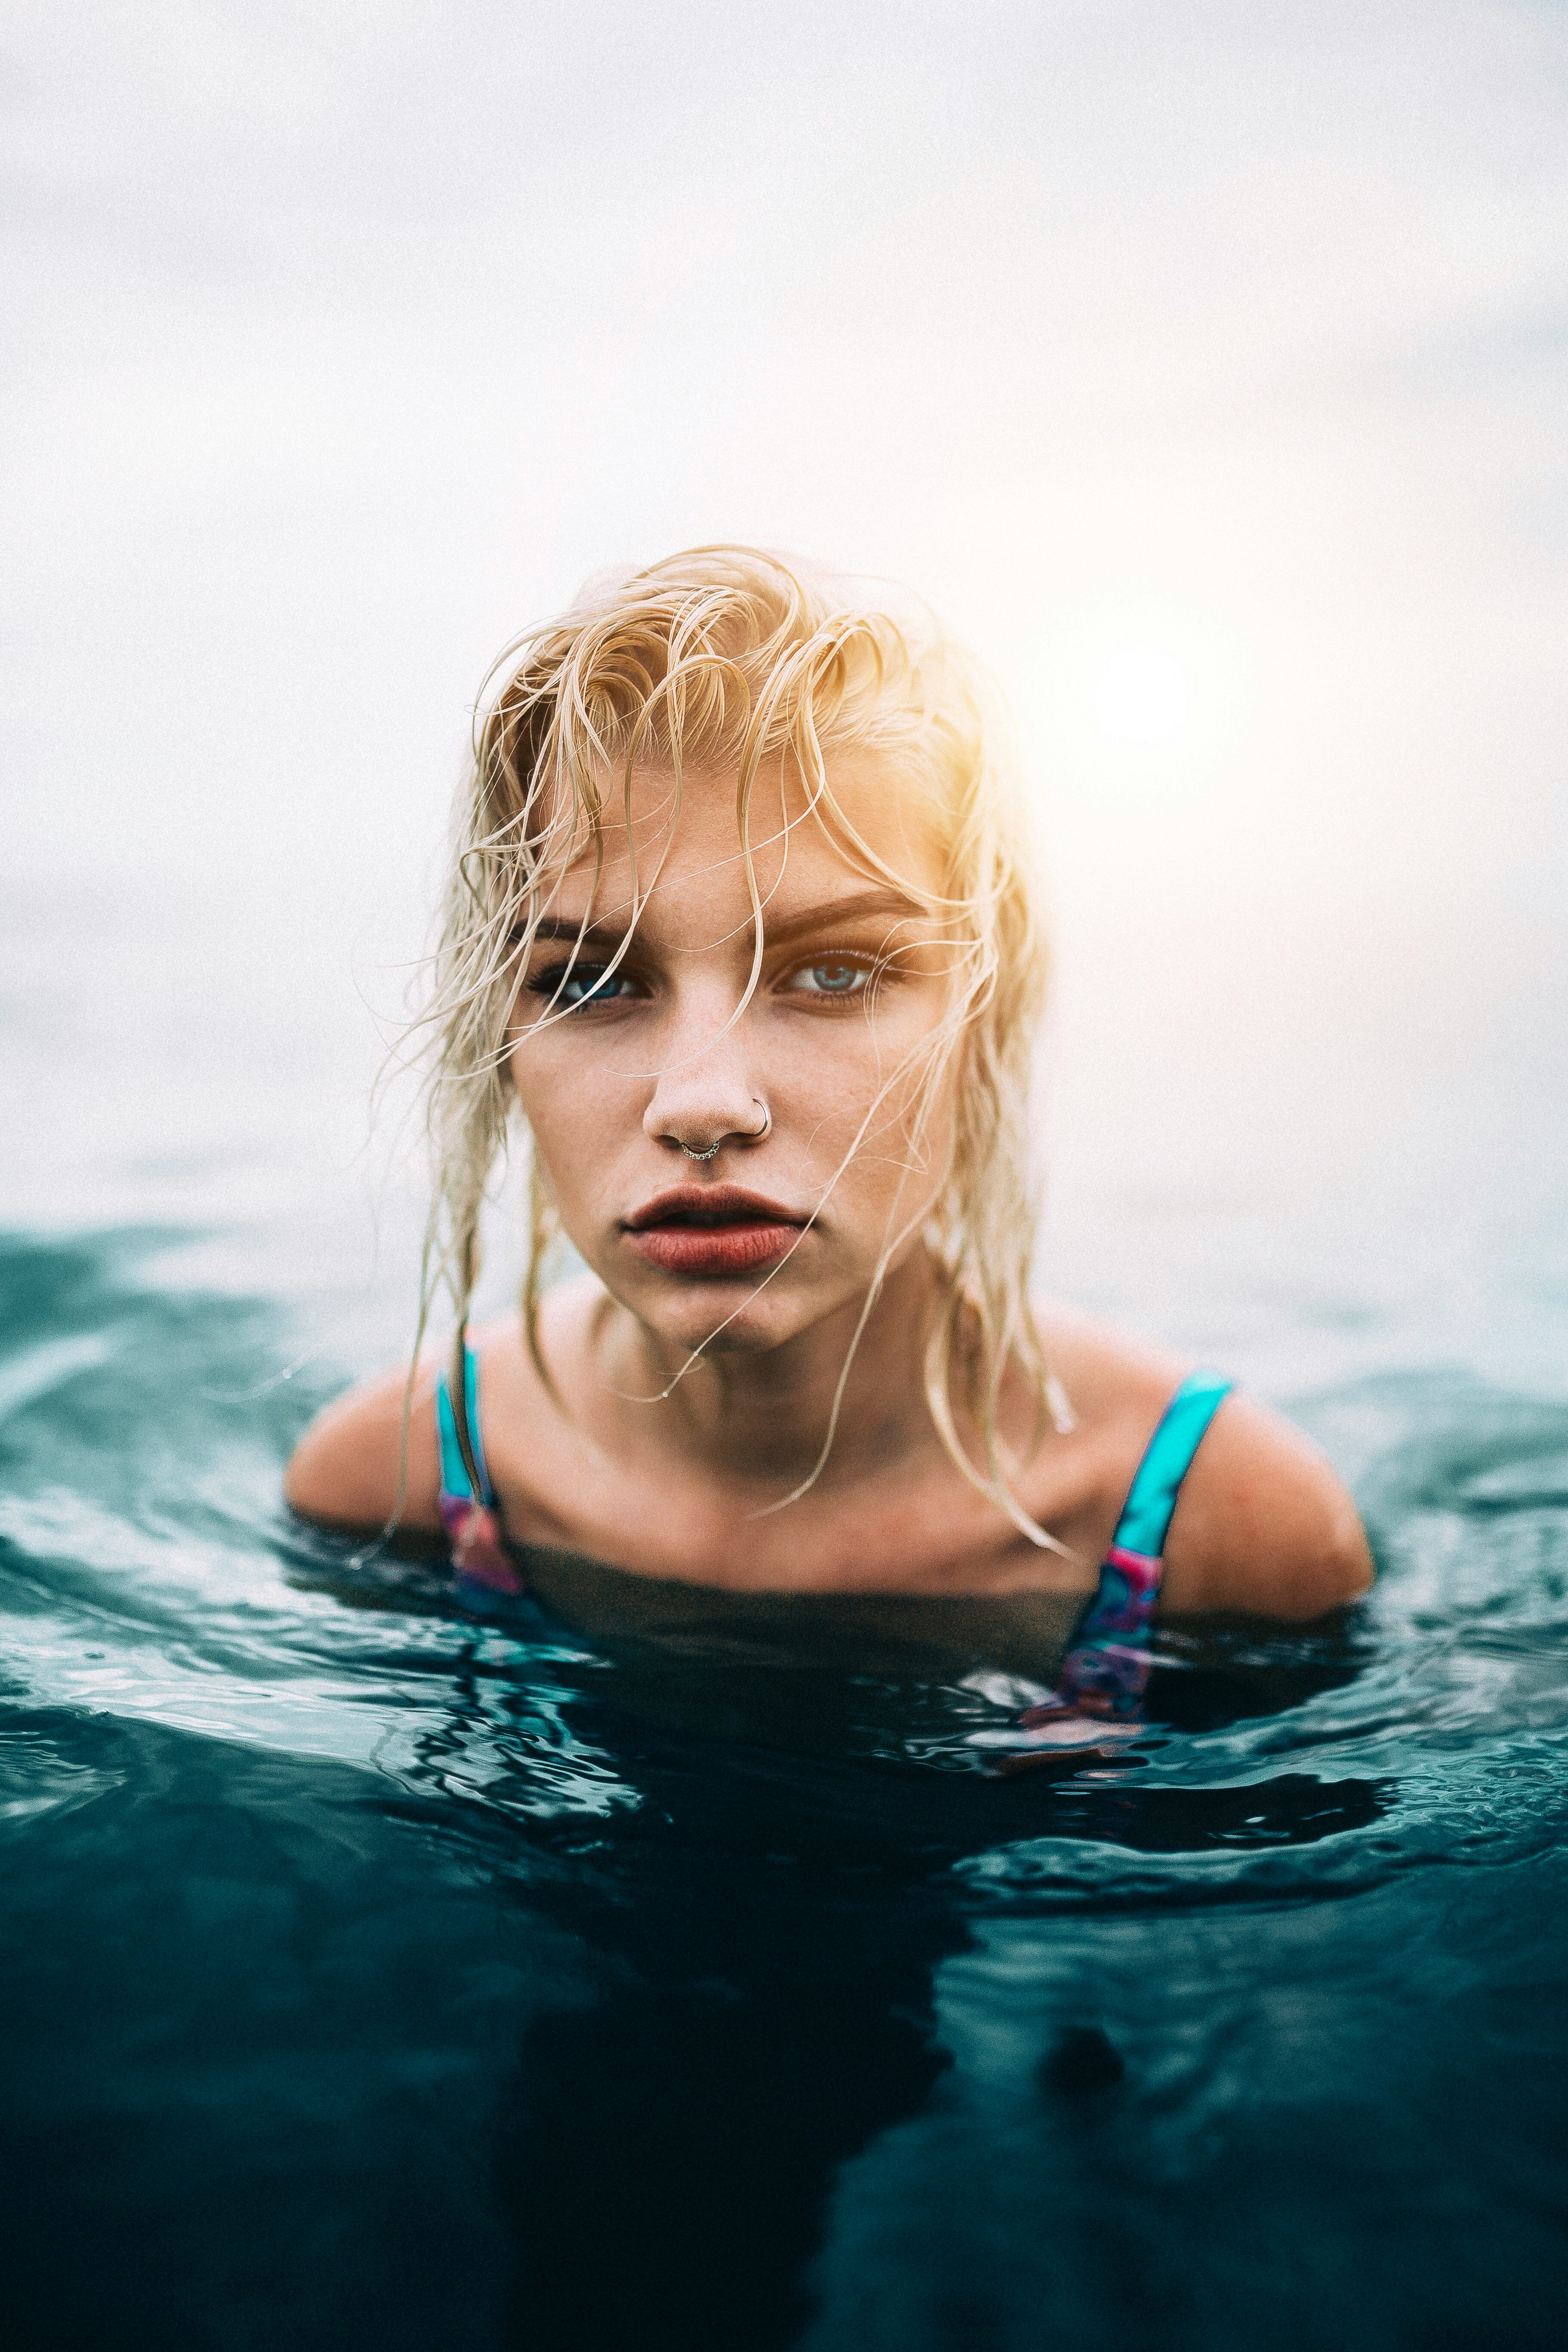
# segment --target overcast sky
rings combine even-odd
[[[9,869],[37,886],[80,871],[236,906],[419,895],[480,676],[499,645],[598,568],[721,537],[764,541],[911,582],[994,665],[1017,712],[1055,879],[1067,998],[1132,1007],[1165,984],[1173,1025],[1211,1017],[1217,980],[1272,1008],[1275,1033],[1383,1024],[1399,1053],[1457,1027],[1472,1061],[1527,1036],[1568,978],[1561,926],[1568,548],[1568,9],[1541,0],[900,0],[900,5],[81,5],[5,11],[5,689],[0,717]],[[1170,711],[1120,723],[1116,679],[1174,681]]]

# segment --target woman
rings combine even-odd
[[[1045,968],[1009,778],[970,665],[939,632],[752,550],[698,550],[600,589],[511,650],[483,715],[460,812],[430,1020],[437,1196],[425,1296],[444,1277],[458,1310],[451,1380],[422,1363],[352,1393],[306,1433],[287,1475],[293,1507],[332,1525],[447,1529],[467,1586],[515,1591],[531,1576],[563,1615],[592,1631],[690,1610],[804,1622],[820,1605],[1058,1683],[1035,1713],[1042,1738],[1071,1736],[1063,1718],[1134,1705],[1152,1609],[1311,1619],[1363,1591],[1372,1567],[1355,1510],[1329,1464],[1277,1416],[1174,1358],[1027,1295],[1033,1231],[1026,1095]],[[515,1124],[530,1147],[532,1255],[521,1314],[467,1337],[483,1190]],[[543,1259],[563,1233],[587,1271],[544,1292]]]

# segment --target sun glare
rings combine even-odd
[[[1152,643],[1131,641],[1108,647],[1095,663],[1089,680],[1089,701],[1093,725],[1110,743],[1151,749],[1174,742],[1192,723],[1197,699],[1197,684],[1190,667],[1170,649]]]
[[[1215,618],[1180,605],[1131,599],[1070,620],[1043,646],[1041,711],[1051,765],[1061,778],[1090,789],[1185,789],[1214,779],[1245,730],[1250,703],[1249,664],[1233,633]]]

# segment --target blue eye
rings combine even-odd
[[[821,961],[803,968],[791,976],[789,986],[808,992],[842,997],[862,992],[870,976],[867,966],[837,959],[826,959]]]
[[[540,972],[529,980],[529,990],[563,1009],[574,1009],[590,1002],[605,1003],[637,994],[634,983],[620,970],[611,973],[604,964],[579,962],[569,970],[563,964]]]

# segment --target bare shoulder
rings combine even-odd
[[[307,1430],[289,1461],[283,1484],[286,1500],[301,1516],[331,1527],[379,1530],[393,1521],[411,1531],[439,1533],[440,1455],[434,1398],[446,1351],[437,1348],[422,1354],[411,1384],[406,1362],[353,1389],[328,1407]],[[481,1418],[490,1471],[528,1449],[516,1444],[516,1433],[554,1420],[557,1411],[530,1358],[516,1316],[473,1328],[468,1343],[478,1358]],[[582,1320],[589,1304],[586,1286],[566,1285],[547,1302],[548,1318],[564,1331]]]
[[[434,1399],[446,1351],[425,1349],[412,1373],[406,1360],[344,1393],[319,1414],[298,1444],[285,1474],[284,1496],[294,1511],[324,1526],[377,1532],[393,1525],[412,1532],[441,1533],[437,1502],[442,1471]],[[478,1352],[486,1335],[475,1331],[471,1342]]]
[[[1245,1393],[1232,1392],[1220,1406],[1182,1486],[1166,1547],[1164,1604],[1172,1613],[1257,1613],[1298,1622],[1311,1620],[1358,1598],[1373,1582],[1373,1564],[1359,1515],[1339,1475],[1321,1451],[1285,1420]]]
[[[1286,1420],[1244,1392],[1233,1391],[1220,1405],[1183,1482],[1165,1549],[1163,1606],[1171,1614],[1255,1613],[1301,1622],[1345,1604],[1365,1591],[1373,1578],[1372,1558],[1354,1503],[1327,1457]],[[1048,1300],[1039,1308],[1039,1328],[1049,1364],[1067,1390],[1110,1509],[1114,1514],[1164,1407],[1193,1365],[1173,1353],[1134,1340]]]
[[[284,1481],[285,1497],[295,1512],[324,1525],[353,1529],[382,1529],[393,1522],[411,1531],[438,1533],[442,1528],[437,1505],[441,1471],[434,1399],[444,1351],[431,1349],[421,1355],[411,1383],[406,1361],[349,1391],[321,1413],[302,1436],[289,1464]],[[496,1371],[515,1377],[509,1358],[523,1353],[513,1325],[500,1323],[474,1329],[469,1341],[480,1360],[481,1384],[488,1389]]]
[[[396,1517],[400,1525],[416,1530],[437,1531],[439,1464],[434,1410],[437,1361],[429,1353],[416,1366],[412,1385],[406,1361],[354,1388],[325,1409],[309,1427],[290,1458],[284,1479],[285,1498],[296,1512],[321,1524],[353,1529],[380,1529]]]

